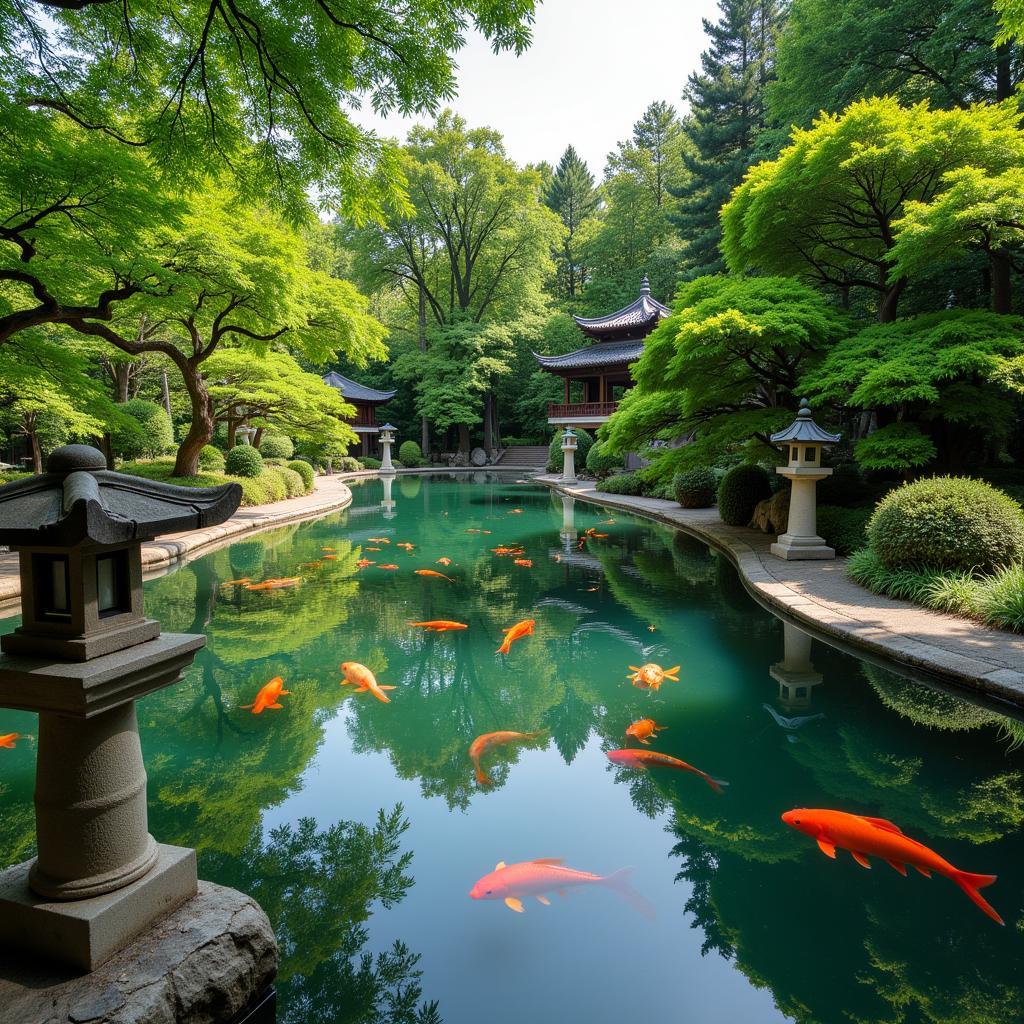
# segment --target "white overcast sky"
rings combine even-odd
[[[700,18],[718,19],[716,0],[544,0],[537,13],[531,47],[521,58],[507,53],[495,55],[481,37],[474,35],[457,55],[459,96],[450,105],[473,126],[490,126],[503,133],[508,154],[519,163],[556,162],[567,144],[572,143],[599,179],[608,153],[629,131],[649,102],[661,99],[681,110],[681,93],[689,73],[699,67],[699,55],[706,45]],[[368,104],[355,119],[381,134],[402,139],[415,119],[377,118]]]

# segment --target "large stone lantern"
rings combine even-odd
[[[564,483],[575,483],[577,480],[574,461],[578,443],[577,437],[570,427],[566,427],[562,439],[561,447],[563,454],[563,470],[560,481]]]
[[[380,472],[385,473],[394,473],[395,469],[392,461],[391,452],[391,447],[395,440],[395,433],[397,428],[388,423],[380,427],[379,438],[382,448],[382,455]]]
[[[827,433],[814,422],[806,399],[801,399],[798,413],[794,422],[784,430],[771,435],[771,441],[782,448],[787,458],[786,464],[775,468],[777,473],[791,480],[791,494],[787,529],[770,548],[772,554],[787,560],[834,559],[835,553],[816,532],[816,482],[832,474],[832,469],[821,465],[822,449],[839,441],[842,435]]]
[[[146,782],[136,718],[135,699],[178,682],[206,638],[200,635],[166,634],[143,611],[141,545],[159,535],[220,524],[237,509],[242,492],[236,483],[209,489],[184,488],[107,471],[104,456],[94,448],[73,444],[52,453],[45,474],[0,488],[0,542],[19,552],[22,593],[22,625],[0,639],[0,706],[31,711],[39,714],[35,802],[38,857],[0,873],[0,944],[91,971],[162,915],[195,895],[197,886],[195,851],[157,843],[148,831]]]

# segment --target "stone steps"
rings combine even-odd
[[[548,455],[548,448],[544,446],[517,446],[506,449],[496,464],[500,466],[507,467],[542,468],[546,466]]]

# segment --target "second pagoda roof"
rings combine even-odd
[[[644,348],[644,339],[598,342],[565,354],[554,356],[545,356],[537,353],[533,353],[540,366],[553,372],[559,372],[586,369],[600,369],[630,363],[639,358]]]
[[[372,403],[382,403],[392,399],[397,392],[395,390],[387,391],[378,390],[361,384],[334,371],[332,371],[322,377],[324,383],[340,389],[344,398],[357,402]]]
[[[649,281],[645,276],[642,280],[638,298],[628,305],[614,312],[601,317],[590,318],[574,317],[576,323],[584,333],[599,341],[622,340],[629,338],[643,338],[655,327],[660,320],[670,315],[671,309],[651,297]]]

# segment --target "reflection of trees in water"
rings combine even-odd
[[[997,723],[1004,717],[992,710],[959,698],[953,694],[905,679],[865,662],[861,666],[864,675],[884,705],[914,723],[943,731],[966,731]]]

